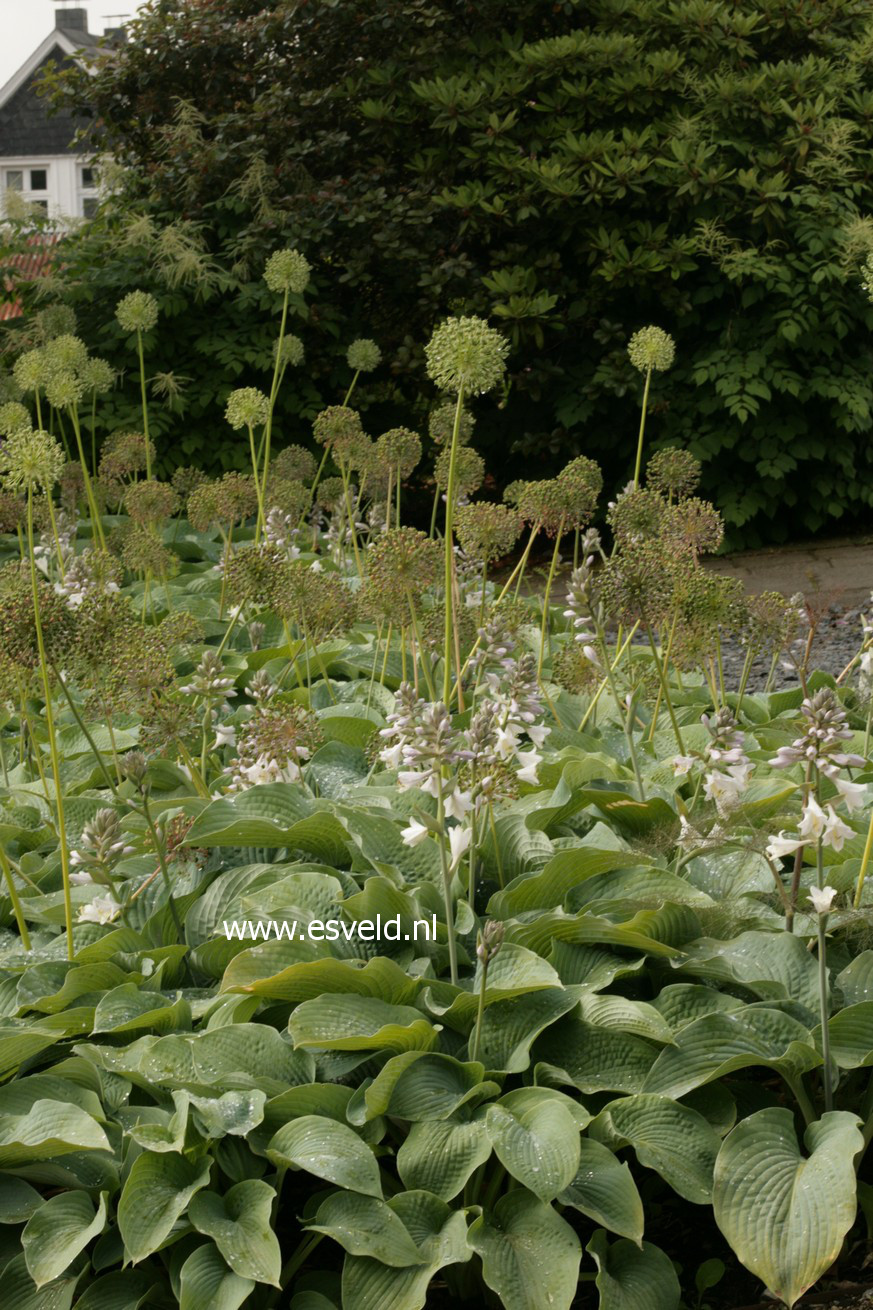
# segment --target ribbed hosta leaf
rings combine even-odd
[[[414,1124],[397,1154],[397,1168],[404,1185],[409,1189],[423,1189],[448,1202],[458,1194],[477,1167],[490,1158],[492,1147],[481,1109],[473,1119],[462,1123],[453,1119],[436,1122],[421,1122]]]
[[[366,1090],[364,1098],[365,1112],[360,1122],[385,1114],[391,1115],[412,1122],[446,1119],[460,1107],[494,1084],[484,1084],[484,1068],[480,1062],[462,1063],[450,1056],[431,1052],[408,1052],[391,1058]]]
[[[404,1268],[426,1264],[427,1260],[420,1252],[405,1226],[394,1211],[383,1201],[375,1197],[340,1191],[327,1198],[319,1208],[314,1221],[307,1226],[312,1230],[331,1237],[352,1255],[367,1256],[391,1267]]]
[[[180,1276],[179,1310],[238,1310],[255,1287],[254,1280],[241,1277],[228,1267],[213,1244],[208,1242],[192,1253],[181,1267]]]
[[[269,848],[288,845],[288,834],[295,824],[312,813],[316,804],[300,787],[287,783],[274,783],[246,789],[231,799],[221,797],[211,802],[199,816],[187,835],[187,843],[196,846],[261,846]]]
[[[679,1098],[697,1087],[736,1070],[758,1065],[774,1069],[791,1078],[819,1065],[822,1059],[814,1049],[810,1032],[794,1019],[779,1011],[747,1008],[739,1012],[707,1014],[684,1028],[675,1036],[675,1045],[664,1048],[646,1079],[643,1090]]]
[[[532,1088],[526,1105],[510,1106],[502,1102],[488,1107],[486,1118],[486,1127],[496,1154],[508,1173],[543,1201],[551,1201],[567,1187],[576,1174],[579,1163],[579,1131],[573,1117],[563,1104],[549,1097],[547,1089]]]
[[[601,1229],[594,1234],[586,1249],[596,1262],[598,1269],[596,1283],[600,1293],[600,1310],[676,1310],[680,1302],[680,1287],[672,1262],[659,1247],[645,1241],[640,1248],[628,1240],[620,1240],[610,1246],[605,1232]]]
[[[635,853],[627,851],[604,851],[583,847],[560,851],[551,858],[538,873],[516,878],[501,891],[494,894],[487,909],[493,917],[504,919],[535,909],[545,909],[562,905],[569,891],[593,877],[613,870],[636,866],[645,861]]]
[[[818,1004],[818,982],[816,962],[799,938],[789,933],[756,931],[747,931],[728,943],[706,938],[690,946],[679,971],[718,983],[740,983],[763,1000],[774,998],[795,1000],[816,1012]]]
[[[424,1261],[421,1265],[404,1268],[390,1267],[372,1258],[347,1255],[343,1266],[342,1285],[343,1306],[362,1310],[422,1310],[426,1303],[428,1285],[436,1272],[444,1266],[468,1261],[472,1253],[466,1241],[467,1228],[463,1212],[450,1209],[444,1202],[424,1191],[412,1191],[398,1194],[387,1203],[410,1234]]]
[[[241,953],[230,963],[222,981],[222,990],[247,992],[273,1000],[295,1003],[315,998],[327,993],[340,993],[375,996],[390,1003],[406,1003],[414,996],[420,985],[419,981],[410,978],[391,960],[380,956],[368,961],[364,967],[326,956],[315,959],[310,949],[308,959],[294,960],[297,943],[274,942]]]
[[[864,1001],[847,1007],[831,1018],[829,1026],[831,1056],[840,1068],[850,1069],[868,1067],[873,1063],[873,1001]],[[816,1045],[821,1049],[821,1025],[814,1030]]]
[[[864,1144],[856,1117],[844,1112],[829,1112],[807,1129],[803,1140],[808,1154],[802,1152],[795,1135],[794,1116],[789,1109],[773,1108],[757,1112],[740,1122],[723,1143],[716,1163],[713,1199],[715,1219],[740,1261],[765,1283],[771,1293],[791,1306],[828,1269],[840,1252],[844,1237],[854,1220],[856,1208],[856,1183],[853,1159]]]
[[[644,1215],[642,1202],[628,1165],[618,1161],[610,1149],[592,1138],[583,1136],[580,1141],[580,1158],[576,1176],[557,1198],[561,1204],[571,1206],[611,1231],[640,1245],[644,1229]]]
[[[303,1002],[293,1012],[289,1021],[289,1030],[296,1047],[347,1050],[385,1050],[395,1052],[430,1048],[438,1040],[438,1031],[419,1011],[407,1006],[391,1005],[377,998],[358,995],[324,995],[315,999]]]
[[[523,1188],[516,1188],[501,1197],[493,1209],[474,1221],[469,1230],[468,1242],[481,1258],[485,1282],[497,1295],[505,1310],[569,1310],[576,1294],[581,1248],[575,1232],[552,1208]]]
[[[189,1205],[189,1218],[197,1231],[213,1239],[221,1255],[231,1269],[242,1278],[271,1284],[278,1287],[281,1268],[281,1252],[277,1238],[271,1227],[272,1203],[276,1194],[273,1188],[261,1180],[250,1179],[234,1185],[222,1196],[212,1191],[201,1191],[194,1196]]]
[[[662,989],[652,1003],[653,1007],[661,1013],[673,1032],[677,1032],[695,1020],[707,1014],[743,1009],[743,1002],[733,996],[702,985],[686,983],[670,985]]]
[[[582,995],[579,1000],[579,1013],[584,1020],[593,1025],[628,1033],[662,1044],[672,1042],[672,1032],[667,1022],[653,1005],[619,996],[590,993]]]
[[[530,1065],[530,1046],[542,1032],[571,1010],[577,1002],[572,994],[562,988],[548,988],[493,1003],[484,1012],[478,1056],[488,1069],[509,1073],[520,1073]]]
[[[0,1113],[0,1169],[18,1169],[31,1162],[49,1160],[69,1153],[108,1150],[110,1144],[100,1125],[88,1114],[78,1106],[49,1099],[38,1099],[25,1114]]]
[[[572,1084],[585,1094],[603,1091],[640,1092],[660,1049],[649,1042],[631,1035],[592,1025],[572,1015],[546,1032],[537,1044],[534,1053],[535,1059],[563,1072]]]
[[[628,1145],[633,1146],[640,1164],[658,1172],[680,1196],[696,1204],[710,1204],[713,1169],[721,1141],[706,1119],[696,1111],[665,1096],[642,1094],[611,1102],[598,1116],[589,1131],[616,1151]]]
[[[210,1161],[192,1162],[180,1154],[145,1152],[135,1160],[124,1186],[118,1205],[118,1222],[127,1257],[135,1263],[157,1250],[169,1235],[175,1222],[185,1211],[192,1196],[209,1183]]]
[[[102,1231],[106,1218],[106,1197],[101,1195],[97,1209],[86,1193],[70,1191],[61,1193],[46,1200],[28,1221],[23,1231],[21,1239],[28,1270],[37,1286],[41,1287],[59,1277],[92,1239]]]
[[[350,1127],[319,1115],[307,1115],[290,1121],[274,1135],[267,1150],[268,1157],[276,1164],[305,1170],[317,1177],[354,1191],[381,1198],[382,1190],[378,1166],[371,1150]]]

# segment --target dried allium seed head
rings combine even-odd
[[[505,359],[509,352],[509,341],[479,317],[448,318],[436,329],[425,349],[428,375],[441,390],[455,393],[482,394],[500,385],[505,372]]]
[[[291,249],[283,249],[273,253],[267,261],[264,272],[264,280],[271,291],[278,294],[283,294],[287,291],[296,294],[302,293],[308,285],[310,280],[311,267],[308,261],[299,251]]]
[[[379,462],[387,463],[403,479],[407,478],[416,467],[421,457],[421,439],[417,433],[403,427],[397,427],[389,430],[381,435],[376,442],[375,455]]]
[[[657,451],[647,463],[645,480],[648,488],[661,494],[670,500],[677,500],[689,495],[696,489],[700,481],[701,469],[700,461],[689,451],[678,447],[674,447]]]
[[[359,446],[365,436],[359,412],[347,406],[330,406],[317,415],[313,424],[314,439],[343,458],[349,450]]]
[[[264,426],[267,422],[270,412],[270,400],[259,388],[246,387],[232,391],[227,399],[225,414],[225,419],[234,430]]]
[[[484,459],[471,446],[461,446],[456,450],[455,463],[455,480],[456,496],[462,497],[474,494],[483,484],[485,473]],[[442,491],[447,491],[449,475],[451,451],[450,445],[441,450],[436,459],[434,467],[434,475],[437,487]]]
[[[300,445],[290,445],[278,453],[272,462],[272,469],[278,477],[299,481],[308,485],[314,478],[317,468],[316,460],[310,451]]]
[[[274,361],[278,359],[281,367],[296,367],[303,363],[305,353],[303,342],[296,335],[288,333],[284,336],[281,343],[281,353],[278,339],[274,344],[273,353]]]
[[[520,515],[508,506],[492,502],[479,502],[458,508],[455,521],[455,531],[464,550],[475,559],[486,564],[492,563],[511,551],[517,540],[523,524]]]
[[[663,531],[664,539],[691,550],[696,557],[716,551],[721,544],[724,536],[724,524],[721,516],[712,504],[698,498],[687,498],[670,507],[665,516]]]
[[[662,533],[668,509],[667,503],[659,493],[649,488],[636,488],[631,487],[620,494],[607,512],[607,521],[612,529],[616,542],[623,546],[656,539]]]
[[[354,372],[370,372],[375,370],[381,362],[381,352],[377,344],[372,339],[357,339],[350,344],[347,351],[347,363]]]
[[[178,499],[171,485],[153,479],[138,482],[126,490],[124,497],[124,506],[129,516],[135,523],[145,526],[157,527],[163,524],[175,511],[178,506]]]
[[[643,373],[653,370],[658,371],[666,371],[672,366],[675,355],[675,344],[671,336],[662,329],[655,326],[647,326],[634,333],[628,344],[628,355],[633,366]]]
[[[186,502],[195,489],[209,481],[208,475],[200,469],[192,466],[180,466],[175,469],[171,478],[171,486],[181,502]]]

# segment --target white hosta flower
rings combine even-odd
[[[832,907],[834,899],[838,893],[836,889],[828,885],[823,888],[812,886],[809,890],[809,898],[816,913],[820,915],[825,915],[829,913]]]
[[[408,826],[401,831],[401,836],[404,843],[408,846],[413,847],[418,845],[428,837],[428,828],[413,818],[410,822]]]
[[[834,810],[833,806],[829,804],[827,808],[828,816],[822,836],[822,843],[838,852],[842,849],[845,840],[850,839],[855,836],[854,831],[840,819]]]
[[[314,572],[319,573],[323,571],[323,567],[320,561],[316,559],[310,565],[310,571]]]
[[[686,776],[697,762],[696,758],[692,756],[677,755],[673,759],[672,763],[673,773],[675,777]]]
[[[863,808],[867,801],[867,788],[864,784],[838,779],[834,781],[840,795],[840,799],[845,803],[847,810],[851,813]]]
[[[457,826],[451,829],[449,833],[449,839],[451,855],[450,868],[452,872],[456,869],[471,843],[472,833],[469,828]]]
[[[767,856],[772,862],[795,853],[799,847],[804,844],[802,840],[792,836],[783,831],[771,838],[766,848]]]
[[[800,834],[807,841],[817,841],[823,836],[827,822],[827,816],[814,797],[810,796],[807,801],[799,827]]]
[[[540,747],[544,744],[546,739],[551,732],[551,727],[541,724],[529,724],[526,730],[529,738],[535,747]]]
[[[403,748],[403,743],[399,742],[392,746],[384,748],[379,754],[379,760],[386,765],[388,769],[396,770],[401,763]]]
[[[516,761],[523,766],[517,770],[517,780],[535,785],[538,781],[537,767],[543,757],[533,748],[529,751],[516,753]]]
[[[429,774],[419,771],[410,771],[406,770],[398,772],[397,783],[399,790],[422,789],[429,778]]]
[[[222,724],[220,723],[216,725],[216,737],[212,749],[220,749],[226,746],[236,746],[236,730],[234,726],[230,724]]]
[[[515,752],[518,742],[519,730],[513,723],[506,726],[499,728],[496,735],[495,748],[498,758],[505,760],[509,759]]]
[[[735,807],[739,802],[742,793],[746,788],[746,784],[743,778],[737,778],[730,774],[714,771],[707,774],[705,780],[705,794],[707,798],[714,801],[720,814],[724,814]]]
[[[91,923],[103,925],[113,922],[118,916],[120,908],[110,896],[96,897],[90,904],[81,906],[78,912],[78,922]]]
[[[469,792],[464,792],[456,787],[452,793],[445,798],[444,805],[446,815],[462,821],[472,808],[472,804]]]

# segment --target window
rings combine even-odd
[[[7,169],[5,175],[5,185],[7,190],[22,192],[24,188],[24,177],[23,170],[17,169]]]
[[[31,191],[40,192],[48,191],[48,174],[47,169],[30,169],[30,187]]]
[[[95,189],[99,184],[99,179],[96,168],[91,167],[81,167],[81,189],[86,190]]]
[[[48,214],[48,203],[47,199],[35,199],[30,202],[33,209],[40,210],[43,214]]]
[[[88,219],[95,217],[98,209],[99,201],[97,197],[86,196],[82,198],[82,216]]]

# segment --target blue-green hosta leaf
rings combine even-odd
[[[331,1237],[351,1255],[369,1257],[393,1268],[404,1268],[426,1264],[426,1259],[419,1251],[409,1232],[395,1212],[383,1201],[375,1197],[349,1192],[337,1192],[328,1197],[319,1207],[314,1222],[307,1225],[308,1229]]]
[[[89,1282],[76,1302],[76,1310],[140,1310],[154,1284],[154,1279],[143,1270],[128,1268],[103,1275]]]
[[[329,706],[318,712],[318,718],[326,742],[338,742],[351,747],[362,749],[376,731],[385,725],[384,717],[375,709],[369,709],[364,705],[352,703],[346,703]]]
[[[645,965],[645,957],[631,959],[593,946],[577,945],[556,939],[552,942],[549,959],[565,985],[584,986],[593,992],[606,989],[616,978],[631,977],[641,972]]]
[[[864,1001],[873,1000],[873,950],[866,950],[857,955],[845,969],[836,977],[835,986],[842,995],[844,1005],[848,1007]]]
[[[484,1082],[485,1068],[480,1062],[463,1063],[451,1056],[442,1053],[412,1051],[391,1057],[364,1092],[363,1105],[357,1113],[350,1112],[350,1121],[363,1123],[380,1115],[388,1115],[414,1122],[448,1119],[461,1105],[476,1103],[492,1094],[495,1084]]]
[[[5,1302],[17,1310],[70,1310],[80,1274],[71,1273],[42,1288],[36,1288],[26,1265],[24,1255],[20,1254],[9,1261],[3,1269],[3,1297]]]
[[[60,1277],[93,1238],[99,1235],[106,1221],[106,1197],[102,1195],[96,1208],[86,1192],[62,1192],[46,1200],[27,1222],[21,1236],[21,1242],[28,1270],[38,1288]]]
[[[808,1154],[804,1156],[795,1136],[794,1117],[790,1110],[777,1107],[756,1112],[740,1122],[723,1143],[716,1163],[713,1199],[715,1219],[739,1260],[766,1284],[771,1293],[791,1307],[802,1294],[817,1281],[837,1257],[856,1212],[856,1180],[853,1160],[864,1144],[856,1117],[846,1112],[830,1112],[808,1127],[803,1139]]]
[[[611,1231],[641,1245],[644,1228],[643,1204],[628,1165],[618,1161],[612,1151],[599,1141],[583,1136],[580,1140],[580,1158],[576,1176],[557,1198],[561,1204],[571,1206]]]
[[[218,1138],[228,1135],[239,1137],[246,1136],[261,1123],[264,1117],[266,1094],[258,1089],[241,1091],[229,1091],[219,1096],[190,1096],[190,1101],[195,1110],[195,1122],[205,1137]]]
[[[131,1138],[145,1149],[158,1152],[182,1152],[184,1148],[190,1101],[189,1094],[181,1089],[172,1093],[175,1109],[172,1114],[156,1106],[120,1106],[116,1112],[116,1119]]]
[[[652,1003],[653,1007],[661,1013],[673,1032],[677,1032],[695,1020],[708,1013],[735,1011],[743,1008],[743,1002],[737,998],[714,988],[695,984],[675,984],[664,987]]]
[[[94,1034],[105,1032],[133,1033],[142,1030],[161,1033],[191,1027],[191,1006],[181,995],[174,1002],[162,994],[142,990],[133,983],[125,983],[107,992],[96,1005],[92,1030]]]
[[[672,1032],[668,1023],[655,1007],[645,1002],[631,1000],[621,996],[600,994],[591,992],[582,994],[579,998],[579,1015],[590,1024],[632,1034],[662,1044],[672,1042]]]
[[[439,1032],[419,1011],[407,1006],[392,1005],[373,996],[328,994],[300,1003],[292,1013],[289,1022],[289,1031],[296,1047],[345,1050],[383,1050],[395,1052],[429,1049],[437,1042]]]
[[[276,1164],[303,1170],[350,1190],[381,1198],[382,1190],[378,1166],[371,1150],[349,1126],[318,1115],[306,1115],[292,1120],[278,1130],[269,1144],[267,1155]]]
[[[538,870],[549,861],[553,853],[552,843],[543,833],[530,830],[523,815],[516,813],[506,813],[495,819],[496,847],[493,833],[489,829],[479,847],[480,858],[484,869],[492,877],[499,877],[500,881],[508,883],[527,872]]]
[[[684,870],[684,876],[690,884],[719,902],[754,893],[770,893],[773,889],[773,873],[762,854],[747,850],[713,850],[700,855],[691,860]]]
[[[673,957],[679,954],[677,947],[699,934],[699,922],[688,907],[666,905],[655,911],[641,911],[626,922],[617,924],[610,919],[584,910],[572,915],[560,910],[553,910],[537,916],[534,920],[511,926],[511,939],[539,954],[548,956],[553,941],[596,946],[615,946],[661,957]]]
[[[761,999],[791,999],[816,1012],[818,1006],[818,979],[816,962],[799,938],[789,933],[777,933],[752,930],[728,942],[704,938],[687,948],[686,959],[677,966],[680,972],[718,983],[739,983]]]
[[[59,1041],[64,1035],[63,1031],[53,1033],[26,1021],[5,1018],[0,1024],[0,1080],[16,1072],[24,1062],[39,1054]]]
[[[427,840],[411,848],[405,845],[401,836],[402,826],[393,817],[346,806],[338,807],[349,835],[363,858],[369,863],[377,874],[396,878],[399,873],[407,884],[413,886],[426,881],[435,881],[440,875],[441,866],[438,846],[434,840]],[[375,918],[368,908],[361,917]]]
[[[410,1190],[419,1189],[430,1192],[446,1201],[452,1200],[461,1190],[477,1168],[488,1160],[493,1149],[484,1121],[484,1110],[479,1109],[471,1119],[464,1121],[453,1118],[435,1122],[423,1121],[414,1124],[397,1153],[397,1169],[405,1187]]]
[[[268,1092],[278,1093],[282,1087],[310,1080],[312,1069],[311,1059],[303,1052],[295,1052],[276,1030],[263,1023],[234,1024],[200,1033],[190,1041],[195,1079],[205,1085],[219,1083],[223,1089],[242,1090],[259,1087]]]
[[[829,1020],[830,1048],[832,1058],[840,1068],[849,1069],[873,1066],[873,1001],[863,1001],[843,1009]],[[816,1046],[821,1051],[821,1024],[813,1030]]]
[[[485,1010],[481,1030],[481,1037],[478,1054],[487,1069],[508,1073],[522,1072],[530,1065],[530,1047],[540,1034],[574,1008],[577,1000],[573,994],[563,988],[547,988],[503,1000],[496,1001]]]
[[[503,920],[534,909],[545,909],[563,905],[569,892],[591,878],[618,869],[633,867],[651,862],[647,858],[628,851],[604,851],[581,847],[560,851],[549,860],[539,872],[516,878],[501,891],[494,894],[489,902],[488,914]]]
[[[623,787],[622,783],[600,787],[588,787],[581,790],[580,797],[586,805],[595,804],[606,817],[631,833],[642,833],[654,826],[675,824],[679,816],[667,799],[653,795],[642,802]]]
[[[600,1293],[600,1310],[678,1310],[681,1291],[674,1267],[668,1256],[656,1245],[646,1242],[639,1247],[623,1238],[610,1246],[605,1232],[600,1228],[593,1236],[586,1249],[596,1262],[598,1269],[596,1284]]]
[[[340,993],[376,997],[393,1004],[407,1003],[422,985],[417,979],[412,979],[391,959],[379,955],[363,965],[326,957],[291,960],[291,943],[272,943],[246,951],[235,958],[227,968],[221,986],[222,991],[244,991],[276,1001],[296,1003],[314,999],[326,993]]]
[[[822,1059],[814,1048],[810,1031],[788,1015],[775,1010],[746,1008],[741,1011],[704,1015],[676,1034],[675,1045],[663,1050],[646,1078],[644,1091],[677,1098],[702,1085],[742,1068],[760,1066],[774,1069],[791,1079],[819,1065]]]
[[[328,740],[315,753],[303,772],[309,786],[317,795],[339,801],[347,799],[350,789],[363,783],[369,771],[369,765],[363,750],[351,745],[344,744],[341,740]]]
[[[179,1310],[238,1310],[254,1289],[255,1281],[240,1276],[228,1268],[215,1246],[211,1242],[199,1247],[186,1259],[180,1271]]]
[[[221,797],[211,802],[199,816],[187,835],[186,844],[197,846],[262,846],[268,848],[290,845],[289,834],[296,824],[313,814],[317,804],[300,786],[288,783],[273,783],[246,789],[231,799]]]
[[[552,1208],[523,1188],[516,1188],[501,1197],[492,1211],[475,1220],[469,1229],[468,1242],[481,1258],[485,1283],[496,1293],[506,1310],[569,1310],[576,1294],[581,1248],[575,1232]]]
[[[505,1101],[489,1106],[486,1115],[486,1125],[494,1150],[507,1172],[542,1201],[551,1201],[570,1184],[579,1167],[579,1128],[569,1110],[558,1100],[550,1097],[547,1089],[530,1088],[525,1103],[510,1106]]]
[[[635,1092],[640,1091],[658,1054],[658,1048],[646,1040],[627,1034],[592,1025],[573,1015],[546,1032],[537,1044],[534,1055],[542,1064],[536,1068],[537,1082],[550,1081],[557,1076],[570,1083],[586,1094],[604,1091]]]
[[[561,979],[553,967],[539,956],[511,942],[506,942],[488,967],[484,1000],[486,1008],[497,1001],[505,1000],[537,990],[560,987]],[[482,963],[477,961],[476,972],[469,985],[470,990],[461,990],[445,982],[433,984],[427,988],[426,999],[428,1008],[448,1026],[463,1032],[468,1032],[477,1014],[482,980]]]
[[[118,1202],[118,1223],[127,1257],[135,1264],[161,1247],[176,1222],[185,1211],[193,1195],[208,1184],[211,1164],[209,1160],[197,1162],[190,1161],[180,1154],[144,1152],[134,1161]]]
[[[604,1108],[590,1127],[590,1134],[615,1150],[632,1146],[641,1165],[655,1170],[684,1199],[697,1204],[710,1204],[713,1168],[721,1140],[706,1119],[696,1111],[667,1097],[648,1094],[640,1094],[614,1101]]]
[[[276,1195],[274,1189],[261,1180],[249,1179],[236,1184],[221,1196],[214,1191],[199,1191],[189,1202],[189,1219],[198,1232],[211,1238],[229,1267],[242,1278],[280,1286],[281,1252],[278,1240],[271,1226],[272,1203]]]
[[[310,1083],[291,1088],[267,1101],[263,1113],[263,1121],[250,1131],[249,1142],[253,1150],[263,1154],[276,1132],[291,1119],[316,1114],[346,1124],[346,1112],[352,1093],[352,1088],[335,1084]]]
[[[52,1160],[68,1153],[110,1150],[110,1143],[99,1124],[79,1106],[50,1099],[38,1099],[24,1114],[0,1113],[0,1169],[19,1169],[33,1162]]]
[[[9,1175],[2,1175],[0,1179],[0,1224],[24,1224],[44,1202],[44,1198],[24,1179]]]
[[[402,1268],[392,1267],[370,1257],[347,1255],[343,1266],[342,1285],[343,1305],[365,1310],[422,1310],[426,1303],[428,1283],[443,1266],[466,1262],[472,1254],[466,1240],[467,1232],[463,1211],[453,1211],[438,1198],[422,1191],[408,1191],[391,1198],[387,1204],[401,1221],[417,1247],[424,1264]]]

